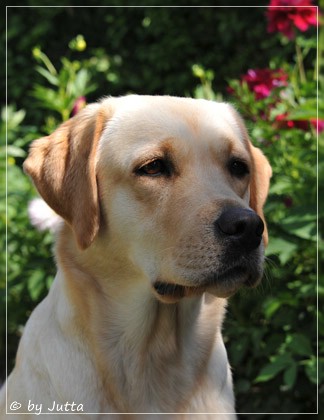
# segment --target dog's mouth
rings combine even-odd
[[[174,303],[185,297],[187,293],[186,292],[187,287],[177,284],[168,283],[160,281],[156,281],[153,285],[154,289],[159,300],[160,300],[165,303]]]
[[[199,296],[206,292],[210,293],[216,297],[227,298],[234,294],[239,289],[244,286],[249,287],[254,287],[259,283],[260,277],[260,273],[251,273],[246,267],[240,266],[239,266],[228,269],[221,273],[215,273],[207,277],[198,284],[188,285],[166,282],[159,279],[153,284],[154,292],[158,299],[164,303],[175,303],[186,297]]]

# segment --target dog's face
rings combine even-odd
[[[40,193],[53,209],[64,218],[73,229],[80,248],[91,248],[93,242],[100,242],[102,248],[114,243],[142,270],[157,298],[164,302],[174,302],[184,297],[208,291],[220,297],[227,297],[243,285],[254,286],[262,276],[263,254],[267,237],[262,208],[267,195],[271,170],[266,158],[250,142],[241,119],[229,105],[207,101],[167,97],[145,97],[132,96],[116,99],[107,99],[99,104],[90,106],[58,129],[53,135],[35,142],[30,155],[25,164],[25,169],[32,177]]]

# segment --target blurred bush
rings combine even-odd
[[[319,343],[320,365],[317,371],[317,315],[319,327],[323,328],[323,316],[317,313],[317,219],[322,227],[322,212],[317,216],[317,152],[319,152],[319,174],[323,173],[322,147],[317,148],[315,122],[317,115],[316,84],[323,91],[323,75],[314,73],[316,54],[315,30],[311,28],[305,34],[289,40],[284,35],[267,33],[266,8],[122,8],[76,8],[70,7],[42,8],[8,9],[8,110],[2,113],[0,130],[2,139],[6,134],[5,118],[8,125],[8,196],[8,224],[5,219],[5,164],[1,162],[1,233],[8,238],[8,328],[8,370],[12,367],[17,345],[23,326],[35,305],[45,296],[55,271],[52,249],[53,238],[50,232],[39,232],[31,227],[27,213],[28,203],[36,194],[30,182],[22,173],[21,165],[31,141],[49,132],[88,102],[106,95],[120,95],[128,92],[202,97],[213,100],[225,99],[234,102],[246,121],[254,144],[263,150],[274,168],[269,198],[265,211],[270,233],[265,280],[255,291],[242,291],[230,300],[224,332],[234,376],[238,412],[295,413],[316,411],[317,372],[321,384],[323,379],[323,339]],[[5,307],[6,292],[4,274],[0,281],[0,298]],[[0,348],[1,378],[5,377],[5,347]],[[5,246],[2,242],[1,262],[5,268]],[[6,336],[5,322],[0,326],[1,338]],[[319,136],[319,146],[324,146],[323,131]],[[320,103],[319,116],[324,121],[323,110]],[[323,298],[323,288],[319,286],[319,298]],[[6,149],[2,145],[0,152],[5,157]],[[323,400],[323,385],[318,389]]]
[[[285,56],[293,53],[290,43],[279,48],[273,36],[262,36],[266,24],[265,9],[251,8],[246,9],[236,8],[177,7],[173,8],[161,7],[92,8],[54,7],[36,7],[28,8],[8,8],[8,90],[18,109],[30,109],[31,103],[28,93],[33,84],[42,81],[41,76],[34,71],[33,48],[37,46],[46,53],[50,53],[50,58],[57,69],[63,56],[73,61],[81,56],[91,57],[93,62],[97,62],[97,73],[94,78],[99,89],[88,97],[89,101],[97,99],[101,95],[117,95],[133,92],[140,94],[168,94],[179,95],[190,94],[195,87],[195,81],[191,74],[192,65],[197,63],[208,69],[213,69],[215,75],[213,84],[216,91],[223,91],[226,79],[237,77],[238,72],[245,72],[253,62],[254,67],[264,67],[272,56]],[[84,37],[87,47],[82,51],[77,48],[70,48],[69,43],[80,34]],[[43,113],[34,106],[33,120],[42,121]],[[186,1],[182,0],[176,4],[191,6],[200,2],[192,0]],[[0,79],[1,87],[0,92],[5,92],[4,79]],[[159,4],[156,0],[147,1],[147,6]],[[88,0],[88,5],[96,5],[95,0]],[[34,0],[27,0],[25,4],[34,5]],[[71,4],[66,0],[62,0],[62,6]],[[113,0],[110,5],[119,5],[119,1]],[[250,1],[251,5],[255,4],[260,5],[260,1]],[[212,3],[216,5],[223,3],[219,0]],[[173,3],[166,0],[165,5]]]

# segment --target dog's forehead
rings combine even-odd
[[[229,104],[188,98],[138,96],[137,95],[117,99],[113,117],[108,122],[102,137],[100,148],[103,155],[107,153],[122,154],[124,159],[128,160],[133,158],[136,153],[151,148],[158,147],[166,141],[171,139],[176,143],[192,149],[201,148],[203,144],[219,149],[228,147],[228,143],[235,144],[237,148],[247,149],[247,141],[239,121],[234,110]]]

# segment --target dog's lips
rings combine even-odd
[[[248,269],[242,266],[236,266],[221,273],[213,274],[210,276],[200,284],[194,285],[171,283],[159,280],[156,281],[153,285],[154,291],[159,300],[165,303],[176,303],[184,297],[188,297],[202,295],[205,291],[218,297],[227,298],[234,294],[241,286],[253,287],[258,283],[259,279],[251,275]]]
[[[156,281],[153,286],[155,291],[160,299],[160,300],[165,301],[168,303],[176,302],[185,296],[185,286],[169,283],[158,281]]]

